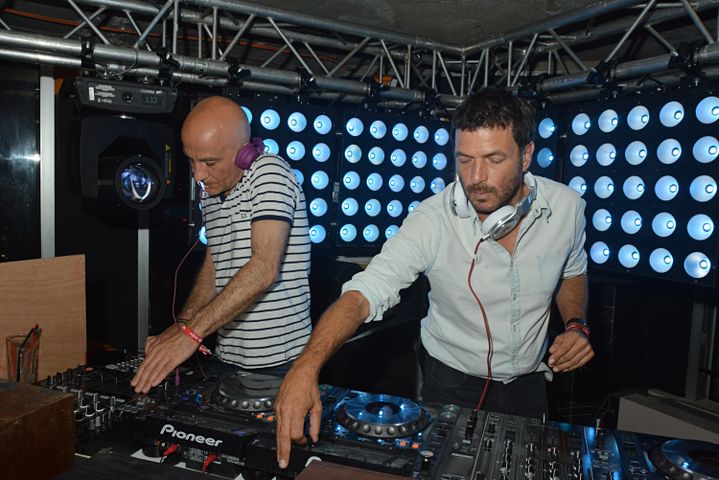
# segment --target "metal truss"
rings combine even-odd
[[[678,82],[681,76],[714,76],[719,70],[718,38],[705,26],[706,12],[718,11],[719,0],[701,0],[664,3],[652,0],[642,4],[636,0],[597,1],[582,8],[541,21],[473,45],[458,46],[283,10],[245,1],[221,0],[162,0],[159,4],[137,0],[65,0],[69,12],[76,16],[64,32],[51,34],[41,27],[32,32],[13,30],[12,20],[24,12],[4,8],[0,22],[0,59],[90,70],[101,76],[120,78],[134,77],[142,81],[180,82],[213,85],[235,85],[251,91],[393,107],[417,106],[432,112],[455,107],[465,95],[483,86],[498,85],[559,102],[591,98],[601,90],[638,89],[650,76],[655,82],[665,85]],[[674,28],[678,24],[690,27],[695,45],[673,45],[666,37],[665,25]],[[642,58],[632,53],[631,43],[648,39],[667,52]]]

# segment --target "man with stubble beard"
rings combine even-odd
[[[548,412],[545,383],[555,373],[572,371],[586,364],[594,356],[585,320],[587,297],[584,203],[576,192],[564,185],[528,172],[534,148],[535,112],[529,104],[501,89],[488,88],[468,97],[456,111],[452,120],[458,181],[421,203],[405,220],[397,235],[390,238],[368,267],[342,286],[343,295],[324,313],[305,348],[288,373],[276,399],[278,459],[281,468],[287,465],[292,441],[304,442],[304,417],[310,413],[310,436],[317,442],[322,407],[317,383],[321,367],[363,322],[380,320],[384,312],[399,301],[399,291],[413,282],[420,273],[426,274],[431,287],[428,313],[421,323],[423,385],[420,400],[477,408],[481,398],[485,410],[525,416],[539,417]],[[565,324],[565,330],[549,345],[547,330],[553,297]]]

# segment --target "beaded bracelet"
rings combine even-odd
[[[202,343],[203,339],[198,335],[187,325],[183,324],[179,324],[179,327],[183,333],[192,339],[199,344],[199,350],[202,354],[207,355],[212,355],[211,351],[205,346]]]
[[[588,338],[590,334],[589,328],[585,325],[581,323],[577,322],[571,322],[573,323],[568,323],[565,328],[565,331],[568,331],[572,329],[578,330],[581,333],[586,337]]]

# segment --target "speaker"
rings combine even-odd
[[[490,214],[482,223],[482,231],[484,239],[498,240],[514,229],[519,222],[529,211],[532,202],[536,197],[536,180],[530,172],[524,173],[524,182],[530,189],[530,193],[513,207],[508,205],[503,206]],[[461,218],[470,218],[475,214],[475,210],[467,198],[461,184],[458,179],[452,186],[450,206],[455,215]]]

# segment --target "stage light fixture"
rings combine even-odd
[[[304,144],[299,141],[291,141],[287,146],[286,151],[287,155],[290,159],[294,161],[298,161],[305,157],[305,149]]]
[[[446,168],[447,164],[447,158],[445,154],[440,152],[436,154],[435,154],[432,159],[432,164],[435,169],[439,171],[443,170]]]
[[[420,202],[416,200],[414,201],[412,201],[408,206],[408,213],[413,211],[419,206]]]
[[[321,190],[327,187],[329,183],[329,176],[325,171],[319,170],[312,174],[310,179],[311,183],[316,190]]]
[[[416,168],[420,169],[426,166],[427,162],[427,155],[422,151],[418,151],[413,154],[412,159],[412,163]]]
[[[656,248],[650,255],[650,265],[653,270],[659,273],[664,273],[668,271],[672,268],[673,264],[673,257],[667,249],[663,248]]]
[[[426,184],[424,178],[420,176],[416,176],[411,179],[410,184],[410,188],[414,193],[418,194],[422,192],[425,188]]]
[[[640,177],[636,176],[629,176],[625,181],[623,185],[623,192],[626,197],[632,200],[639,199],[643,194],[645,190],[645,186],[644,182]]]
[[[380,120],[374,120],[370,126],[370,134],[376,139],[383,139],[386,134],[387,128],[384,122]]]
[[[352,224],[344,224],[340,229],[340,237],[344,242],[349,242],[353,241],[356,237],[357,233],[357,228]]]
[[[376,199],[372,198],[366,202],[364,207],[367,215],[371,217],[375,217],[381,213],[381,206],[380,202]]]
[[[621,247],[618,252],[618,259],[621,264],[626,268],[634,268],[638,263],[640,259],[640,255],[639,252],[635,246],[630,244],[626,244]]]
[[[585,165],[589,158],[589,153],[586,147],[580,144],[575,146],[570,153],[570,160],[572,164],[576,167],[581,167]]]
[[[717,185],[715,180],[711,176],[705,175],[700,175],[693,180],[690,185],[690,194],[693,199],[699,202],[707,202],[714,198],[717,190]]]
[[[323,114],[316,117],[313,123],[313,127],[317,133],[323,135],[327,134],[331,131],[332,127],[332,122],[330,118],[326,115]]]
[[[382,148],[376,146],[371,148],[367,156],[370,162],[374,165],[380,165],[384,160],[385,156],[384,151]]]
[[[635,234],[641,229],[643,221],[641,216],[638,212],[633,210],[629,210],[622,215],[620,222],[622,229],[628,234]]]
[[[396,225],[391,225],[385,229],[385,237],[388,239],[393,236],[397,234],[400,228]]]
[[[207,245],[206,228],[203,224],[198,233],[198,236],[200,241],[203,245]]]
[[[419,126],[415,128],[413,135],[414,138],[418,143],[422,144],[426,143],[429,138],[429,133],[428,129],[424,126]]]
[[[409,132],[407,126],[403,123],[399,123],[395,124],[392,130],[392,134],[395,140],[400,141],[404,141],[407,137]]]
[[[589,130],[591,126],[591,122],[589,116],[585,113],[581,113],[576,115],[572,121],[572,130],[575,134],[580,136],[585,134]]]
[[[598,119],[598,126],[601,131],[605,133],[612,132],[617,127],[619,119],[618,115],[616,111],[612,109],[608,109],[601,113]]]
[[[544,146],[537,154],[537,162],[541,167],[546,168],[551,165],[554,160],[554,155],[552,151],[548,148]]]
[[[390,161],[395,167],[399,167],[403,166],[406,162],[406,153],[401,149],[394,149],[390,156]]]
[[[352,144],[345,148],[345,157],[348,162],[353,163],[358,163],[362,156],[362,152],[359,146],[355,144]]]
[[[695,159],[701,163],[709,163],[715,160],[719,154],[719,142],[714,136],[704,136],[695,142],[692,153]]]
[[[614,190],[614,182],[610,177],[606,176],[600,176],[596,181],[594,185],[594,192],[596,196],[602,199],[607,199],[613,194]]]
[[[241,108],[245,114],[248,122],[250,124],[252,123],[253,117],[251,110],[247,107],[243,105]]]
[[[541,138],[546,139],[550,138],[556,130],[556,124],[550,117],[546,117],[540,121],[538,125],[538,132]]]
[[[610,255],[610,250],[607,244],[601,241],[597,241],[591,246],[590,251],[590,257],[595,263],[599,264],[603,264],[609,259]]]
[[[389,216],[395,218],[400,216],[403,212],[403,207],[400,201],[394,199],[389,202],[386,207],[387,212]]]
[[[711,261],[704,253],[698,252],[693,252],[687,256],[684,262],[684,270],[692,277],[698,279],[705,277],[711,271]]]
[[[680,158],[682,151],[681,145],[676,139],[670,138],[662,141],[659,145],[657,149],[657,157],[659,160],[661,162],[668,165],[674,163]]]
[[[325,200],[321,198],[314,198],[310,203],[310,213],[317,217],[321,217],[327,212],[328,206]]]
[[[435,131],[434,136],[434,140],[436,144],[440,146],[444,146],[448,143],[449,139],[449,135],[448,131],[444,128],[440,128]]]
[[[315,160],[319,162],[325,162],[330,158],[331,151],[328,145],[324,143],[317,143],[312,150],[312,154]]]
[[[715,122],[719,119],[719,99],[715,96],[708,96],[700,101],[697,105],[695,112],[697,119],[702,123],[707,124],[711,124]]]
[[[364,130],[364,126],[362,121],[358,117],[354,117],[346,122],[346,131],[352,136],[357,137],[361,135]]]
[[[684,108],[682,104],[676,101],[670,101],[661,108],[659,116],[661,124],[667,127],[673,127],[679,124],[684,117]]]
[[[279,146],[277,142],[275,140],[271,139],[265,139],[263,140],[265,147],[265,152],[269,154],[276,155],[280,154],[279,153]]]
[[[312,225],[309,230],[309,234],[311,242],[315,244],[319,244],[323,242],[326,238],[326,230],[323,226],[319,225]]]
[[[368,224],[363,230],[363,236],[366,241],[371,243],[376,241],[379,237],[379,230],[377,226],[373,224]]]
[[[291,131],[297,133],[301,132],[306,128],[307,122],[305,115],[299,112],[294,112],[289,115],[288,119],[287,124]]]
[[[358,211],[359,206],[356,199],[350,197],[343,200],[341,207],[343,213],[347,216],[354,216]]]
[[[267,109],[260,115],[260,122],[262,126],[267,130],[275,130],[279,126],[280,122],[280,117],[277,111],[273,109]]]
[[[673,215],[667,212],[661,212],[655,216],[652,222],[652,229],[657,236],[664,238],[669,236],[675,232],[676,226],[676,220]]]
[[[304,176],[302,172],[298,169],[292,169],[293,172],[298,181],[299,184],[302,185],[304,181]]]
[[[659,179],[655,185],[655,193],[657,197],[661,200],[665,201],[669,201],[675,198],[679,190],[679,186],[678,181],[674,177],[669,175],[665,175]]]
[[[344,175],[343,179],[343,183],[346,188],[350,190],[355,190],[359,186],[360,182],[360,178],[357,172],[353,171],[349,171]]]
[[[401,175],[395,174],[389,179],[388,184],[390,190],[396,193],[401,191],[404,187],[405,184],[404,179]]]
[[[637,131],[643,129],[648,124],[650,119],[649,110],[642,105],[638,105],[631,109],[627,117],[627,123],[629,127],[633,130]]]
[[[632,165],[639,165],[646,159],[647,155],[647,147],[642,141],[636,140],[629,144],[625,150],[625,158],[628,163]]]
[[[609,143],[603,143],[598,149],[596,154],[597,162],[602,166],[607,166],[611,165],[614,161],[616,157],[616,150],[613,144]]]
[[[599,231],[605,231],[609,229],[612,223],[612,217],[609,211],[603,208],[596,210],[592,217],[592,223],[595,229]]]
[[[579,176],[575,176],[569,181],[568,186],[577,192],[581,196],[583,196],[587,189],[587,184],[583,177]]]
[[[375,172],[369,175],[366,180],[366,184],[368,188],[372,191],[376,191],[380,190],[383,184],[383,178],[379,173]]]
[[[704,214],[697,214],[691,217],[687,225],[687,231],[691,238],[698,241],[702,241],[707,239],[712,235],[714,228],[714,224],[710,217]]]
[[[436,177],[431,181],[430,186],[431,191],[435,194],[439,193],[439,192],[443,191],[446,186],[446,185],[445,181],[441,178],[440,177]]]

